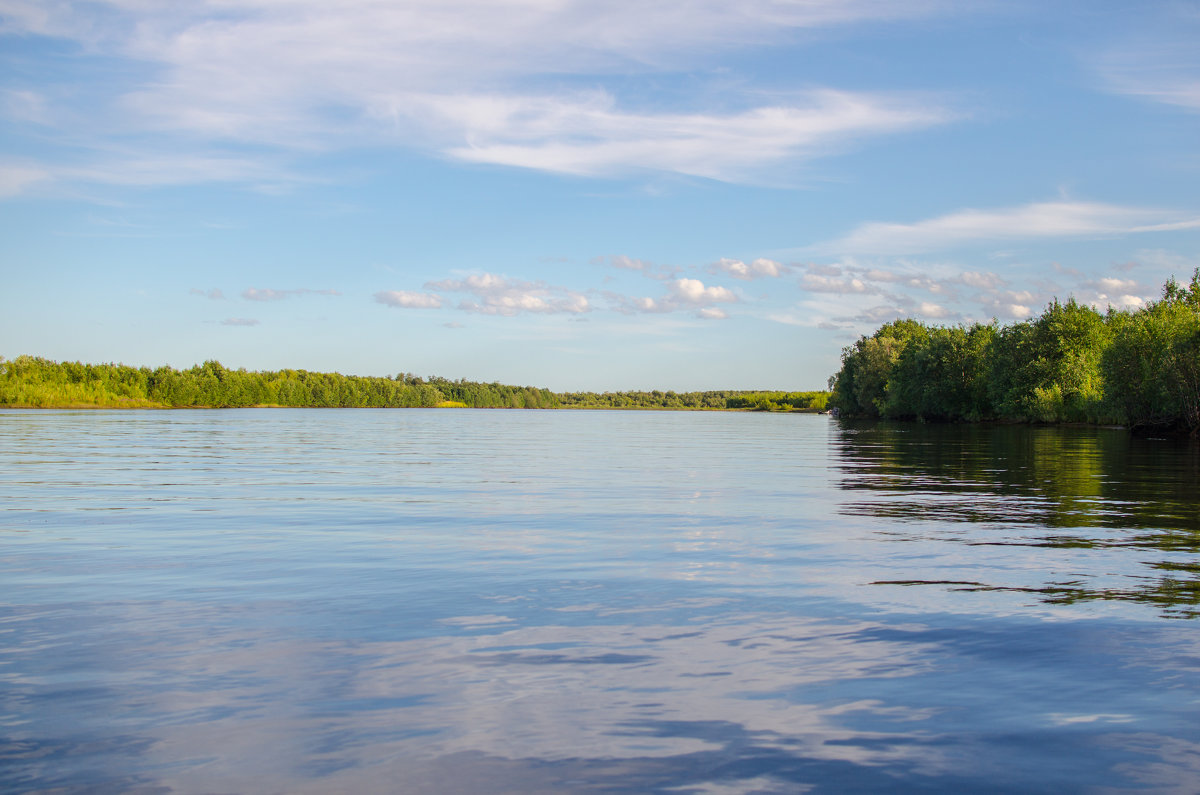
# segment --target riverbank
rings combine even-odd
[[[85,364],[78,362],[57,362],[33,356],[20,356],[12,360],[0,359],[0,407],[39,409],[140,409],[277,407],[286,408],[461,408],[699,410],[746,410],[818,412],[825,409],[830,394],[822,391],[798,392],[751,390],[718,390],[698,392],[648,391],[554,393],[545,388],[420,377],[405,372],[392,377],[367,377],[296,370],[262,371],[232,370],[212,360],[188,369],[133,367],[121,364]]]

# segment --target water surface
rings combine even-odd
[[[725,413],[419,410],[241,410],[228,412],[0,412],[0,790],[86,792],[1077,792],[1200,791],[1200,456],[1194,443],[1135,438],[1114,430],[837,423],[822,416]]]

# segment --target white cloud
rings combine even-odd
[[[851,137],[917,129],[948,121],[951,115],[941,109],[883,97],[826,90],[811,92],[794,105],[767,106],[728,114],[639,114],[619,110],[610,96],[485,98],[481,103],[467,96],[439,96],[429,103],[432,113],[469,137],[471,144],[447,148],[447,154],[463,160],[512,166],[584,176],[613,176],[639,170],[666,171],[730,182],[765,179],[764,168],[784,161],[810,157],[844,146]]]
[[[812,0],[800,4],[766,0],[648,0],[531,2],[527,0],[411,0],[399,4],[371,0],[253,0],[214,4],[8,0],[0,33],[51,36],[77,41],[91,54],[124,61],[131,67],[88,93],[87,121],[99,165],[73,171],[71,179],[154,184],[256,178],[252,162],[221,162],[218,155],[196,151],[197,142],[265,144],[294,152],[362,145],[394,145],[434,149],[457,159],[587,176],[610,176],[648,169],[740,182],[775,177],[768,168],[787,160],[817,156],[864,136],[883,135],[946,123],[953,115],[929,98],[815,89],[791,96],[727,93],[720,106],[689,107],[684,99],[642,111],[601,89],[547,88],[543,75],[586,76],[593,86],[612,76],[691,72],[718,52],[794,43],[797,30],[960,12],[961,4],[929,0],[901,4],[869,0]],[[104,151],[121,136],[148,132],[174,136],[159,160],[181,159],[183,168],[164,162],[126,169]],[[7,93],[8,114],[30,123],[80,124],[49,97],[18,87]],[[206,155],[218,169],[195,168]],[[93,78],[81,71],[72,77],[81,84]]]
[[[672,282],[669,286],[669,293],[672,299],[679,302],[696,305],[706,305],[724,302],[736,302],[739,298],[727,288],[720,286],[705,286],[700,280],[689,278],[681,278]]]
[[[223,325],[230,326],[247,327],[256,326],[261,323],[256,319],[248,318],[238,318],[227,318],[220,323]]]
[[[1114,291],[1129,290],[1137,287],[1137,282],[1129,279],[1121,279],[1113,277],[1104,277],[1095,281],[1094,284],[1097,288],[1107,291]]]
[[[734,292],[725,287],[716,285],[706,285],[698,279],[684,277],[668,281],[666,294],[658,298],[644,297],[632,297],[608,291],[604,295],[612,309],[625,314],[646,313],[669,313],[686,310],[695,312],[696,316],[706,319],[725,318],[727,314],[714,305],[724,303],[736,303],[741,300]]]
[[[400,308],[441,308],[444,300],[437,294],[393,290],[391,291],[382,291],[375,293],[374,297],[377,302],[390,306]]]
[[[243,299],[257,301],[274,301],[311,294],[315,295],[340,296],[341,292],[331,289],[323,289],[317,290],[306,288],[290,289],[248,288],[241,293]]]
[[[923,318],[936,319],[944,319],[952,316],[955,313],[940,305],[929,302],[921,302],[915,310],[915,314]]]
[[[709,272],[714,273],[720,272],[742,280],[751,280],[761,278],[776,278],[782,276],[788,267],[778,262],[764,258],[758,258],[749,263],[734,259],[723,258],[709,267]]]
[[[940,250],[974,243],[1004,240],[1086,236],[1107,236],[1200,228],[1200,216],[1191,216],[1171,211],[1120,206],[1093,202],[1056,201],[1030,204],[1019,207],[988,211],[969,209],[910,224],[872,222],[863,224],[846,236],[818,247],[825,250],[866,254],[901,254]]]
[[[587,297],[582,293],[561,287],[547,285],[541,282],[533,282],[511,279],[491,273],[470,274],[462,279],[449,279],[426,283],[425,288],[450,292],[465,292],[475,295],[478,300],[463,300],[456,306],[459,310],[482,314],[512,316],[524,313],[555,314],[579,314],[591,311],[592,307]]]

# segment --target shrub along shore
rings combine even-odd
[[[263,371],[231,370],[212,360],[183,371],[164,366],[155,369],[114,364],[60,363],[28,355],[9,360],[0,359],[0,407],[19,408],[225,408],[248,407],[344,407],[404,408],[413,407],[662,409],[669,410],[707,409],[714,410],[820,411],[825,409],[828,392],[752,392],[748,391],[555,393],[547,389],[399,374],[393,377],[365,377],[297,370]]]
[[[1073,300],[1052,302],[1040,316],[1011,325],[929,326],[914,320],[895,320],[843,350],[841,370],[829,380],[833,393],[828,403],[845,416],[946,421],[987,421],[1102,424],[1200,433],[1200,267],[1187,287],[1168,279],[1160,299],[1138,309],[1098,311]]]

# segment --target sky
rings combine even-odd
[[[1168,276],[1188,279],[1200,257],[1200,2],[865,0],[196,0],[0,0],[0,355],[186,368],[209,359],[253,370],[297,368],[361,375],[417,374],[577,390],[824,389],[844,346],[892,319],[910,317],[936,324],[1012,322],[1036,315],[1055,297],[1127,309],[1155,299]]]

